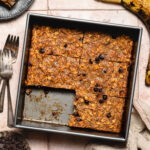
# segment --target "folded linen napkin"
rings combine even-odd
[[[148,129],[150,132],[150,101],[149,100],[145,100],[137,99],[138,100],[134,100],[134,106],[140,115],[141,117]]]
[[[150,133],[146,127],[144,123],[135,109],[133,108],[131,119],[131,123],[130,127],[128,143],[127,143],[126,147],[120,147],[117,145],[112,145],[114,146],[110,145],[96,144],[88,145],[86,148],[86,150],[141,150],[139,149],[144,150],[150,150]]]

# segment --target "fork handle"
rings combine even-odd
[[[7,80],[3,80],[3,83],[2,88],[0,94],[0,113],[4,112],[3,111],[4,101],[5,95],[6,81]]]
[[[14,121],[13,112],[12,103],[10,89],[9,80],[7,80],[7,88],[8,102],[8,122],[7,122],[9,127],[13,127],[14,125]]]

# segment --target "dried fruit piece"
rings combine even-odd
[[[75,116],[79,116],[78,112],[74,112],[73,115]]]
[[[95,87],[94,90],[94,92],[98,92],[99,89]]]
[[[95,59],[95,63],[98,64],[99,64],[100,60],[99,57],[96,57]]]
[[[39,53],[43,54],[45,51],[42,47],[39,51]]]
[[[123,69],[121,68],[119,68],[118,72],[121,73],[123,73]]]
[[[104,55],[102,54],[100,54],[99,57],[100,60],[104,60]]]
[[[100,87],[99,92],[102,92],[102,88],[101,89]]]
[[[89,58],[89,63],[92,64],[93,64],[92,60],[90,59]]]
[[[86,73],[82,73],[82,76],[86,76]]]
[[[102,99],[100,99],[99,102],[101,104],[105,101]]]
[[[65,43],[64,48],[67,48],[69,46],[66,44]]]
[[[103,95],[103,99],[106,100],[107,100],[107,95]]]
[[[89,101],[85,100],[84,99],[85,104],[89,104]]]
[[[111,117],[111,113],[108,113],[107,116],[107,118],[110,118]]]
[[[83,120],[81,118],[77,118],[78,123],[79,122]]]
[[[103,69],[103,72],[106,73],[107,73],[107,69]]]

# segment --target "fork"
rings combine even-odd
[[[1,71],[0,74],[2,78],[3,80],[4,78],[4,84],[6,81],[7,87],[8,92],[7,90],[8,97],[8,125],[11,127],[13,124],[13,114],[12,105],[11,98],[10,89],[9,80],[12,76],[13,75],[12,64],[12,60],[11,51],[9,50],[5,51],[2,53]]]
[[[17,58],[19,46],[19,37],[11,35],[8,35],[5,45],[3,51],[5,53],[8,51],[12,52],[11,53],[12,60],[11,61],[12,64],[15,63]],[[0,113],[3,112],[3,107],[4,101],[5,91],[6,83],[4,79],[3,81],[2,88],[0,94]]]
[[[12,63],[15,63],[18,55],[19,43],[19,37],[18,36],[8,35],[5,45],[3,50],[4,52],[8,50],[12,51],[11,52],[12,59]]]

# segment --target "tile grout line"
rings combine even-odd
[[[28,12],[35,11],[49,11],[47,9],[45,10],[27,10]]]

